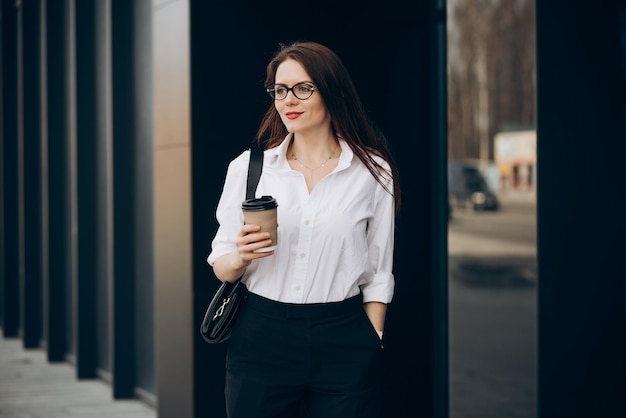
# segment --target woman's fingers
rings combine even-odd
[[[261,229],[259,225],[250,224],[246,224],[244,225],[243,225],[240,231],[239,236],[242,237],[246,236],[246,235],[251,233],[260,231],[260,229]]]
[[[271,241],[269,238],[270,234],[266,232],[259,232],[260,228],[258,225],[244,225],[240,231],[239,237],[237,240],[237,247],[239,255],[245,263],[254,259],[265,257],[273,254],[273,252],[259,253],[255,253],[254,251],[271,245]]]

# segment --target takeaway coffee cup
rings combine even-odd
[[[261,232],[269,232],[271,241],[272,241],[271,246],[258,249],[253,252],[268,252],[274,250],[276,247],[278,242],[277,235],[277,201],[271,196],[263,196],[259,198],[245,200],[242,204],[242,208],[245,224],[253,224],[261,226]]]

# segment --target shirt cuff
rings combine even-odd
[[[361,291],[363,295],[363,303],[374,302],[379,302],[387,304],[390,303],[393,297],[395,283],[393,273],[379,273],[374,276],[372,281],[361,286]]]
[[[222,256],[230,253],[235,250],[236,250],[236,247],[232,248],[223,247],[213,251],[208,255],[207,259],[207,263],[212,267],[217,259]]]

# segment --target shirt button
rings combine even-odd
[[[309,220],[305,220],[304,224],[308,226],[310,223],[310,221]]]
[[[300,291],[301,289],[301,285],[300,287],[299,285],[295,287],[295,289],[296,291]]]
[[[307,255],[305,253],[300,253],[300,258],[303,258]]]

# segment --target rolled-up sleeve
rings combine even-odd
[[[208,264],[212,266],[217,259],[236,250],[236,240],[240,230],[244,222],[241,208],[241,204],[245,197],[248,164],[250,156],[249,151],[245,151],[229,164],[221,196],[216,211],[216,216],[219,226],[216,234],[212,242],[211,251],[207,258]]]
[[[375,302],[390,303],[393,297],[395,284],[393,273],[394,236],[395,220],[395,202],[393,196],[378,184],[375,195],[375,206],[374,215],[368,224],[368,231],[367,235],[369,260],[373,274],[371,280],[361,286],[364,302]],[[388,189],[393,190],[392,180],[387,180]]]

